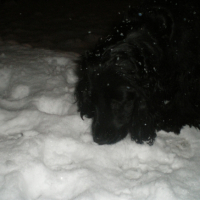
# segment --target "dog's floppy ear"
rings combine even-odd
[[[82,118],[83,118],[84,115],[89,118],[93,117],[93,107],[91,99],[91,81],[89,77],[89,70],[86,63],[86,56],[84,56],[80,58],[81,59],[77,62],[78,66],[77,71],[78,81],[76,85],[75,92],[75,96],[77,103],[78,107],[78,111],[79,111]]]
[[[131,139],[135,141],[140,144],[144,143],[142,142],[146,142],[150,145],[152,145],[154,141],[156,136],[155,129],[155,123],[156,113],[154,109],[153,108],[153,102],[148,102],[148,100],[145,96],[145,94],[142,94],[136,93],[136,98],[134,102],[134,108],[133,112],[132,119],[129,126],[129,131],[131,135]]]
[[[133,60],[133,65],[135,69],[135,73],[133,73],[132,78],[131,85],[135,89],[134,103],[132,117],[129,127],[129,131],[132,139],[138,143],[142,143],[145,141],[150,144],[153,144],[154,140],[156,136],[155,129],[156,125],[155,123],[157,116],[156,107],[158,106],[157,103],[160,100],[155,98],[156,93],[162,90],[162,88],[160,85],[160,81],[158,73],[158,69],[160,66],[162,58],[162,51],[159,50],[159,48],[155,49],[148,45],[148,48],[144,48],[141,55],[140,59],[136,61]]]

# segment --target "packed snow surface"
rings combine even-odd
[[[180,135],[160,131],[154,145],[150,146],[137,144],[128,137],[114,145],[98,145],[93,142],[90,129],[91,120],[87,119],[82,120],[77,112],[77,108],[73,94],[76,77],[74,73],[76,59],[78,55],[74,53],[64,53],[28,47],[9,45],[2,42],[0,46],[0,200],[7,200],[132,200],[200,200],[200,131],[187,126],[183,128]]]

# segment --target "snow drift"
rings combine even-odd
[[[187,126],[183,128],[179,136],[172,133],[159,132],[155,144],[151,147],[147,145],[139,145],[131,141],[129,137],[116,144],[100,146],[93,142],[90,130],[90,119],[82,120],[78,114],[73,94],[76,77],[74,73],[75,61],[78,55],[74,53],[62,53],[27,47],[8,45],[1,43],[0,48],[0,200],[7,200],[87,200],[140,200],[144,199],[153,200],[194,200],[200,199],[200,131]]]

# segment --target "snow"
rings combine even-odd
[[[82,120],[78,114],[73,94],[76,77],[74,73],[76,59],[78,55],[74,53],[65,53],[14,45],[10,45],[3,43],[0,47],[0,53],[1,57],[0,64],[0,147],[0,194],[1,200],[30,200],[34,199],[43,200],[72,199],[81,200],[85,199],[92,200],[118,200],[139,199],[158,200],[174,200],[178,199],[191,200],[200,198],[200,131],[193,128],[184,127],[179,136],[172,133],[159,132],[156,142],[153,146],[135,144],[129,137],[116,144],[100,146],[93,142],[90,129],[91,120],[87,119]]]
[[[0,32],[2,39],[0,37],[0,200],[7,200],[138,200],[200,200],[200,131],[192,127],[185,126],[181,131],[180,135],[160,131],[153,146],[135,144],[128,136],[123,140],[113,145],[99,145],[93,142],[90,129],[91,120],[86,118],[82,120],[79,115],[73,93],[77,78],[74,72],[76,66],[75,61],[79,56],[76,52],[80,52],[79,46],[84,50],[85,41],[78,38],[70,38],[62,43],[70,45],[65,49],[79,49],[75,52],[48,50],[52,41],[57,41],[58,37],[62,32],[59,22],[63,20],[60,16],[54,19],[55,27],[59,27],[61,32],[42,36],[45,40],[34,46],[34,40],[27,41],[28,35],[23,25],[28,18],[22,18],[12,21],[8,6],[6,12],[10,24],[2,23]],[[91,30],[90,36],[96,38],[96,35],[92,33],[101,29],[91,27],[86,30],[80,29],[76,26],[75,30],[81,35]],[[36,22],[30,25],[31,34],[39,37],[41,33]],[[37,19],[46,14],[40,12],[32,16]],[[49,23],[51,18],[43,17]],[[72,17],[70,21],[78,20]],[[24,10],[20,15],[24,16]],[[40,47],[44,45],[46,50]],[[13,5],[21,2],[16,1]],[[64,39],[60,38],[59,42]]]

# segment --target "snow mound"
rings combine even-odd
[[[14,87],[11,93],[11,98],[14,99],[19,99],[29,96],[30,90],[29,86],[23,85],[16,85],[18,86]]]
[[[4,66],[2,65],[0,65],[0,95],[5,94],[3,93],[7,90],[11,76],[11,70],[8,68],[4,68]]]
[[[82,120],[77,112],[73,91],[77,79],[74,73],[77,55],[72,53],[61,53],[45,50],[33,49],[29,47],[2,45],[0,47],[0,173],[0,200],[7,200],[90,200],[139,200],[143,199],[154,200],[195,200],[200,199],[200,131],[187,126],[183,128],[179,136],[172,133],[159,132],[154,146],[136,144],[128,137],[116,144],[100,146],[93,142],[90,129],[91,119]]]

